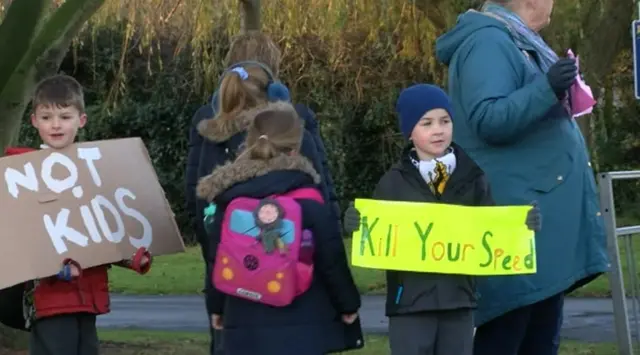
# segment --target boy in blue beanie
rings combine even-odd
[[[396,107],[401,132],[409,142],[400,159],[380,180],[373,195],[373,199],[384,200],[482,206],[493,205],[489,187],[483,172],[452,140],[452,112],[450,99],[438,86],[420,84],[405,89],[399,96]],[[465,275],[387,271],[387,289],[386,314],[389,318],[390,347],[392,355],[472,355],[473,327],[472,311],[476,305],[474,277]],[[360,224],[360,214],[351,203],[345,214],[344,225],[347,232],[358,231]],[[534,206],[530,211],[525,222],[529,229],[538,230],[541,224],[540,211]]]

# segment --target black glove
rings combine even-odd
[[[534,231],[540,231],[542,224],[542,216],[540,210],[537,205],[536,200],[531,203],[532,208],[528,211],[525,223],[528,229]]]
[[[354,203],[351,202],[346,210],[344,214],[343,223],[344,228],[346,233],[350,234],[354,232],[359,230],[360,226],[360,219],[361,217],[359,211],[354,207]]]
[[[578,73],[578,70],[576,62],[574,58],[564,58],[559,60],[550,67],[546,75],[549,83],[552,89],[558,98],[564,98],[567,91],[575,81]]]

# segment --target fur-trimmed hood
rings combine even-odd
[[[245,132],[255,117],[259,114],[266,111],[291,111],[296,112],[294,107],[289,103],[285,101],[278,101],[262,105],[255,108],[243,111],[233,119],[221,118],[213,118],[204,120],[199,123],[197,128],[200,135],[214,142],[225,142],[238,133]]]
[[[309,160],[303,156],[297,155],[281,155],[269,160],[252,160],[247,158],[241,157],[234,162],[225,164],[214,170],[211,174],[200,179],[196,190],[198,197],[210,202],[212,201],[223,192],[235,185],[257,177],[263,176],[276,171],[298,171],[310,176],[314,184],[320,184],[320,177]]]

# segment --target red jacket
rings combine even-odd
[[[108,278],[108,270],[111,265],[102,265],[83,270],[79,264],[73,260],[67,259],[62,261],[61,268],[66,263],[74,264],[81,271],[79,276],[70,281],[60,280],[55,276],[39,279],[33,295],[33,300],[37,319],[56,315],[77,313],[104,314],[110,312],[110,304]],[[136,271],[141,274],[145,274],[151,267],[151,257],[147,249],[141,248],[135,254],[131,263],[124,262],[117,264]],[[26,153],[36,150],[31,148],[11,147],[5,149],[5,155],[13,155]],[[150,260],[143,269],[139,264],[144,255]]]

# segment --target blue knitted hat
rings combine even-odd
[[[431,110],[440,108],[446,110],[453,119],[451,101],[447,94],[440,88],[434,85],[424,84],[418,84],[405,89],[401,92],[396,104],[396,112],[398,112],[400,129],[405,138],[409,138],[414,128],[425,113]]]

